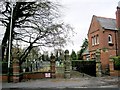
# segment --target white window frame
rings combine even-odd
[[[112,35],[110,33],[108,36],[108,43],[112,43]]]
[[[97,42],[98,45],[99,43],[99,35],[96,36]]]
[[[94,46],[94,37],[92,37],[92,46]]]
[[[94,36],[94,45],[98,44],[96,42],[96,36]]]

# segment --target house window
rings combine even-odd
[[[96,43],[97,39],[96,41],[96,36],[94,36],[94,45],[98,44]]]
[[[112,35],[109,34],[108,37],[108,43],[112,43]]]
[[[94,37],[92,37],[92,46],[94,46]]]
[[[92,46],[99,44],[99,37],[100,36],[96,35],[92,37]]]
[[[96,35],[96,43],[99,44],[99,37],[100,36]]]

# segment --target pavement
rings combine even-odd
[[[5,90],[9,88],[30,88],[34,90],[38,88],[56,88],[60,89],[67,88],[120,88],[120,77],[113,77],[109,76],[99,77],[89,77],[83,76],[85,77],[78,77],[80,78],[76,77],[78,78],[73,77],[69,79],[44,79],[30,80],[22,82],[16,83],[8,83],[6,82],[2,83],[2,86],[3,90],[5,89]]]

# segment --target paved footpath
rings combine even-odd
[[[2,88],[118,88],[120,84],[119,78],[117,77],[112,77],[109,76],[105,77],[82,77],[78,78],[64,79],[43,79],[33,80],[29,80],[24,82],[14,83],[2,83]]]

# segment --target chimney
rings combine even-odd
[[[118,3],[116,14],[116,20],[117,28],[120,29],[120,0]]]
[[[116,26],[118,30],[118,36],[117,34],[118,37],[118,41],[117,39],[118,45],[117,49],[118,47],[117,54],[119,57],[120,55],[120,0],[118,3],[116,14]]]

